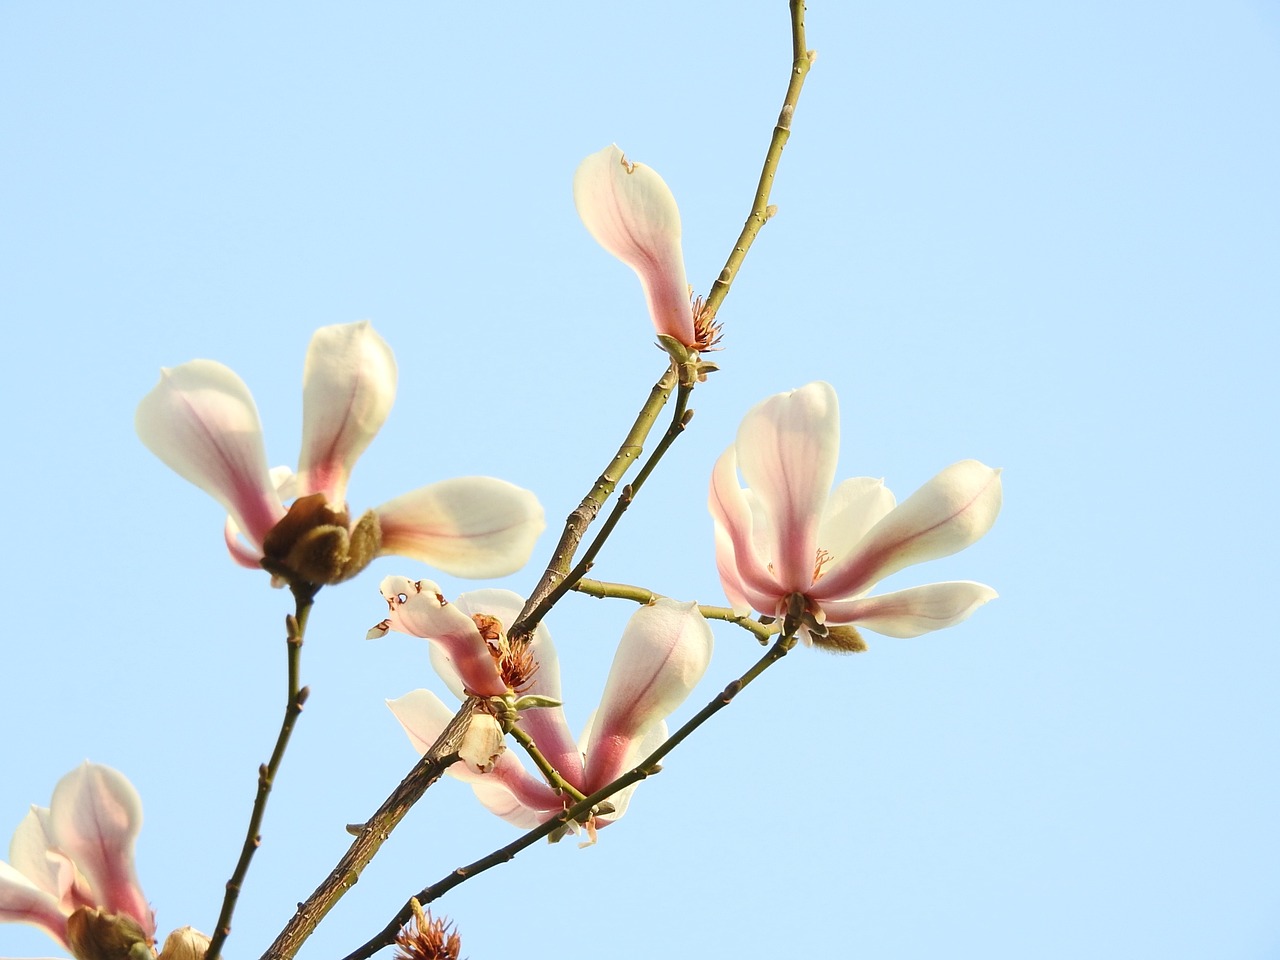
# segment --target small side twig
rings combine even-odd
[[[574,585],[573,589],[587,596],[628,600],[645,606],[663,596],[646,588],[630,585],[583,578]],[[723,621],[736,625],[753,634],[762,645],[778,634],[781,629],[776,621],[765,622],[752,618],[747,614],[738,614],[732,608],[699,604],[698,609],[705,619]]]

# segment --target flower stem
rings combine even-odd
[[[331,872],[315,891],[299,905],[295,914],[263,955],[261,960],[286,960],[293,957],[327,914],[357,881],[361,873],[409,810],[458,757],[458,748],[465,734],[478,701],[470,697],[430,748],[426,751],[407,776],[367,822],[357,828],[356,838]]]
[[[218,960],[221,948],[231,930],[231,921],[251,860],[261,841],[260,830],[269,796],[295,724],[309,694],[308,688],[299,686],[300,656],[307,622],[319,586],[295,581],[291,586],[295,601],[295,613],[286,618],[287,684],[287,702],[282,722],[270,760],[259,767],[256,794],[242,849],[231,878],[227,882],[221,910],[205,955],[208,960]]]
[[[750,213],[725,265],[706,298],[703,314],[708,321],[715,316],[740,268],[748,251],[764,224],[772,214],[768,203],[775,174],[790,133],[791,124],[800,93],[814,58],[814,54],[806,49],[804,19],[805,5],[803,0],[789,0],[793,54],[791,74],[780,115],[774,128]]]
[[[592,597],[629,600],[645,606],[664,595],[638,586],[582,578],[574,585],[573,590]],[[739,614],[727,607],[698,605],[699,611],[705,619],[724,621],[738,626],[753,634],[762,645],[779,632],[780,628],[776,622],[765,623],[745,615]]]
[[[552,596],[569,575],[576,551],[589,526],[630,466],[642,453],[643,445],[677,381],[677,369],[673,362],[655,384],[618,451],[578,506],[566,519],[564,530],[548,565],[517,619],[508,629],[508,635],[513,641],[528,638],[564,590]]]
[[[584,799],[584,794],[565,781],[553,764],[543,755],[530,735],[514,723],[508,732],[520,743],[553,789],[559,794],[566,795],[576,802]]]
[[[700,711],[636,766],[613,781],[512,842],[465,866],[457,868],[440,880],[417,893],[378,934],[346,956],[343,960],[366,960],[379,950],[394,942],[396,934],[412,915],[412,899],[425,906],[471,877],[513,859],[520,852],[543,838],[589,814],[593,808],[626,787],[659,772],[659,762],[703,723],[730,703],[742,690],[767,669],[786,655],[796,641],[794,635],[779,638],[761,658],[743,675],[730,683]]]

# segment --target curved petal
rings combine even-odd
[[[926,585],[877,596],[848,601],[824,602],[823,607],[829,624],[853,624],[891,637],[908,638],[954,625],[968,618],[973,611],[997,596],[996,590],[983,584],[969,581],[954,581]]]
[[[545,527],[544,512],[534,493],[498,479],[487,477],[467,477],[438,482],[393,499],[377,509],[382,538],[381,554],[394,554],[416,559],[458,577],[481,578],[504,576],[520,569],[529,559],[538,536]]]
[[[533,739],[543,754],[570,784],[582,782],[582,760],[580,751],[568,726],[562,707],[537,707],[524,711],[520,718],[520,725]],[[549,629],[541,622],[535,631],[531,648],[538,668],[523,693],[563,700],[558,657]],[[455,601],[458,607],[469,615],[482,613],[497,618],[506,630],[516,621],[524,604],[523,598],[511,591],[499,589],[483,589],[462,594]],[[433,666],[437,666],[433,647]]]
[[[618,774],[625,772],[664,743],[668,736],[668,729],[664,720],[651,725],[643,737],[632,740],[626,752],[621,756]],[[633,783],[606,798],[614,807],[613,813],[597,817],[596,821],[599,826],[605,826],[621,818],[628,808],[631,797],[640,783]],[[580,741],[585,751],[585,745],[589,743],[596,715],[593,711],[580,737]],[[605,780],[600,786],[602,787],[611,781]]]
[[[470,770],[462,760],[454,764],[446,771],[455,778],[471,784],[477,796],[488,809],[518,826],[528,828],[543,822],[547,816],[563,808],[560,799],[548,785],[528,773],[515,755],[509,750],[501,754],[490,773],[480,773]],[[453,713],[429,690],[415,690],[395,700],[388,700],[387,704],[408,735],[416,751],[421,755],[431,746],[453,717]]]
[[[251,394],[237,375],[224,365],[208,360],[195,360],[171,369],[162,369],[160,383],[140,402],[135,415],[135,430],[144,444],[171,469],[218,500],[259,550],[266,534],[285,513],[268,472],[260,422]]]
[[[815,382],[796,390],[771,397],[750,410],[739,427],[735,448],[744,482],[758,499],[772,526],[775,542],[770,552],[775,576],[785,593],[806,592],[813,580],[818,544],[818,527],[830,494],[839,448],[839,405],[834,389],[826,382]]]
[[[642,738],[648,730],[678,707],[701,679],[709,663],[713,647],[713,634],[694,603],[683,603],[664,598],[637,611],[630,620],[619,643],[592,728],[588,746],[584,792],[591,793],[620,775],[636,741]]]
[[[0,922],[27,923],[41,928],[64,947],[68,946],[66,931],[66,916],[60,909],[56,898],[33,883],[23,874],[7,863],[0,862]]]
[[[860,477],[846,480],[837,485],[828,501],[818,534],[818,543],[828,556],[837,560],[850,554],[870,529],[896,507],[896,499],[885,486],[882,479]]]
[[[708,501],[708,507],[714,521],[717,565],[726,594],[736,607],[741,601],[762,613],[772,615],[779,601],[785,594],[756,545],[754,531],[756,524],[751,503],[737,481],[737,463],[735,450],[731,446],[717,461],[713,470]]]
[[[380,589],[389,606],[390,614],[385,624],[387,628],[431,641],[445,649],[467,692],[482,696],[501,696],[507,692],[490,649],[472,618],[444,599],[437,584],[429,580],[413,581],[403,577],[388,576],[381,582]]]
[[[323,491],[330,504],[340,507],[345,501],[346,485],[352,467],[385,422],[394,400],[398,376],[393,352],[368,321],[322,327],[312,337],[304,367],[303,434],[298,470],[299,496]]]
[[[573,186],[574,200],[581,220],[597,242],[638,274],[657,333],[669,335],[690,348],[698,347],[681,247],[681,222],[675,199],[662,178],[648,166],[629,162],[616,144],[587,157],[576,170]]]
[[[134,868],[133,849],[142,821],[141,801],[131,782],[112,768],[86,762],[57,783],[50,805],[48,830],[59,851],[69,857],[89,883],[101,907],[108,912],[125,914],[136,920],[150,938],[155,934],[154,916],[139,885]]]
[[[1000,472],[975,460],[965,460],[946,468],[875,525],[851,554],[836,563],[815,587],[810,595],[827,607],[827,601],[854,597],[885,577],[910,565],[950,555],[974,543],[991,528],[999,512],[1002,498]]]

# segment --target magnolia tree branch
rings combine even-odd
[[[778,120],[774,128],[750,213],[727,261],[719,276],[712,286],[704,305],[704,318],[713,318],[726,296],[750,248],[764,224],[773,214],[768,203],[776,171],[784,148],[789,138],[792,120],[804,82],[816,55],[806,48],[804,19],[805,7],[803,0],[790,0],[793,59],[790,79]]]
[[[573,590],[592,597],[629,600],[642,605],[650,604],[663,595],[642,587],[582,578],[574,585]],[[752,618],[748,615],[739,614],[729,607],[706,605],[699,605],[698,610],[705,619],[722,621],[734,624],[753,634],[762,645],[779,633],[780,628],[776,621],[764,622]]]
[[[591,523],[628,469],[643,451],[643,445],[651,429],[677,382],[677,370],[673,362],[654,386],[630,430],[614,457],[576,509],[567,516],[564,530],[547,567],[517,619],[508,630],[509,637],[516,639],[529,637],[555,601],[549,598],[569,574],[577,548]]]
[[[574,801],[584,800],[584,795],[565,780],[555,767],[540,750],[531,736],[517,724],[512,725],[509,732],[523,748],[554,790],[559,794],[570,797]]]
[[[661,760],[708,719],[732,702],[736,695],[767,669],[786,655],[795,642],[794,636],[783,636],[744,674],[732,682],[662,744],[633,768],[609,784],[505,846],[468,865],[457,868],[440,880],[417,893],[378,934],[346,956],[343,960],[366,960],[379,950],[394,943],[397,932],[413,915],[412,900],[425,906],[472,877],[513,859],[520,852],[540,840],[589,816],[594,808],[621,790],[659,772]]]
[[[295,724],[309,693],[308,688],[299,686],[300,656],[307,621],[319,588],[313,584],[293,583],[291,587],[295,600],[295,613],[286,618],[287,682],[288,691],[285,711],[274,749],[268,762],[259,767],[256,795],[240,856],[228,882],[219,916],[206,955],[207,960],[218,960],[221,948],[231,930],[231,921],[251,860],[261,841],[260,830],[269,796]]]
[[[294,916],[263,955],[261,960],[281,960],[292,958],[326,915],[358,880],[361,873],[409,810],[458,757],[458,749],[469,725],[478,700],[469,698],[435,742],[423,755],[408,775],[368,821],[359,827],[355,840],[328,876],[306,901],[300,903]]]

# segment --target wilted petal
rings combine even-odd
[[[954,625],[966,619],[974,610],[997,596],[995,590],[983,584],[969,581],[957,581],[931,584],[876,596],[847,601],[827,601],[822,604],[829,624],[850,624],[896,638],[909,638]]]
[[[71,859],[93,890],[98,906],[110,913],[126,914],[136,920],[150,938],[155,934],[154,917],[137,880],[133,860],[133,847],[142,822],[141,801],[135,789],[123,775],[111,768],[86,762],[63,778],[55,788],[49,810],[49,832],[59,851]]]
[[[874,583],[909,565],[950,555],[972,544],[991,528],[999,512],[1001,501],[1000,471],[973,460],[965,460],[946,468],[875,525],[852,553],[837,562],[817,584],[810,595],[827,607],[827,600],[843,600],[869,589]]]
[[[771,521],[775,542],[770,552],[776,578],[785,593],[806,591],[812,582],[818,545],[818,528],[831,489],[839,448],[839,411],[835,390],[826,382],[816,382],[799,389],[771,397],[748,412],[739,429],[735,446],[742,477]]]
[[[382,552],[416,559],[458,577],[483,578],[503,576],[515,572],[528,561],[536,541],[545,526],[543,509],[533,493],[501,480],[487,477],[467,477],[438,482],[396,498],[377,509],[382,538]]]
[[[231,369],[210,360],[198,360],[162,370],[160,383],[140,402],[135,415],[135,428],[142,442],[171,469],[218,500],[257,548],[267,533],[285,513],[269,477],[258,412],[246,386]]]
[[[480,696],[501,696],[507,692],[490,649],[473,620],[454,605],[444,600],[436,583],[427,580],[417,581],[391,576],[382,581],[380,589],[391,610],[385,626],[410,635],[430,640],[444,649],[462,681],[466,692]]]
[[[586,158],[575,173],[573,188],[575,204],[582,221],[597,243],[634,270],[641,282],[653,323],[659,333],[671,336],[690,348],[697,345],[681,245],[681,226],[678,208],[670,189],[656,172],[642,164],[629,162],[617,145],[613,145]]]
[[[620,641],[593,726],[587,752],[585,792],[590,793],[613,780],[622,772],[635,742],[680,705],[703,676],[714,648],[712,631],[693,603],[683,603],[664,598],[637,611],[631,618]]]
[[[303,436],[298,470],[299,496],[323,491],[331,504],[339,507],[345,502],[346,484],[352,467],[385,422],[396,394],[397,373],[394,355],[385,341],[375,332],[368,321],[323,327],[313,335],[304,367]]]

